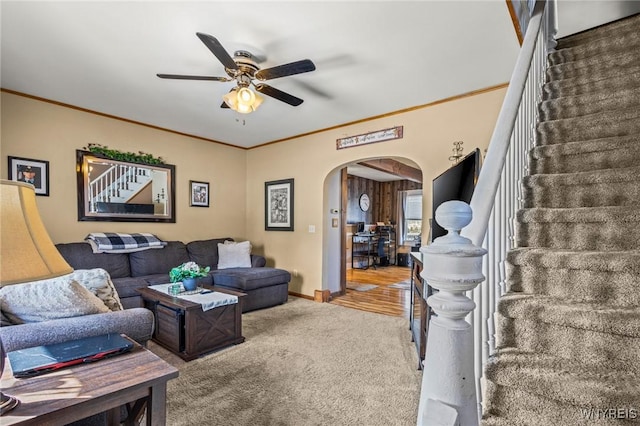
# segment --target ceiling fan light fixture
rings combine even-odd
[[[224,102],[229,106],[229,108],[240,113],[250,113],[256,110],[263,101],[265,99],[259,94],[254,92],[248,88],[242,86],[242,88],[234,90],[226,94],[223,98]]]
[[[247,105],[252,105],[255,100],[255,94],[249,89],[244,87],[237,91],[237,96],[238,102]]]

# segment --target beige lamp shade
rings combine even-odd
[[[20,283],[51,278],[68,274],[73,271],[55,247],[46,230],[38,212],[35,195],[35,191],[32,185],[0,179],[0,286]]]

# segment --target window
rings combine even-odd
[[[422,232],[422,190],[402,191],[402,223],[403,227],[402,232],[403,242],[407,242],[411,243],[416,241],[420,241]]]

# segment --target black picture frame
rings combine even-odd
[[[49,196],[49,161],[10,156],[8,156],[8,180],[30,183],[34,186],[36,195],[41,196]]]
[[[294,231],[294,179],[287,179],[265,182],[265,230],[270,231]]]
[[[189,180],[190,200],[190,206],[195,207],[209,207],[209,182],[205,182]]]

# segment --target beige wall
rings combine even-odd
[[[328,222],[329,206],[324,202],[325,180],[330,173],[349,163],[364,159],[386,157],[407,158],[417,163],[422,170],[425,184],[424,218],[430,217],[431,196],[429,190],[432,179],[451,165],[447,158],[452,154],[453,141],[464,140],[465,155],[477,146],[483,151],[487,147],[506,89],[502,88],[476,95],[408,112],[262,147],[249,150],[247,156],[247,238],[267,256],[269,265],[297,272],[290,285],[290,291],[311,296],[315,289],[322,289],[323,232],[332,232],[322,226]],[[295,178],[295,232],[264,231],[264,181]],[[383,129],[400,125],[404,126],[404,135],[402,139],[336,150],[336,139]],[[315,226],[315,233],[309,233],[309,225]]]
[[[22,157],[50,161],[50,196],[37,196],[37,202],[46,227],[55,243],[80,241],[90,232],[151,232],[166,240],[178,240],[186,242],[198,239],[229,236],[238,239],[244,239],[246,234],[245,224],[246,150],[208,142],[28,98],[3,92],[1,96],[1,177],[7,179],[7,156]],[[75,150],[84,148],[89,142],[97,143],[122,151],[142,151],[164,158],[166,162],[176,166],[176,223],[77,222],[77,189],[75,169]],[[210,208],[189,207],[189,180],[210,182]]]
[[[486,148],[491,135],[506,87],[412,111],[249,150],[239,149],[183,136],[2,92],[1,131],[2,177],[7,178],[7,155],[50,161],[50,197],[37,197],[40,211],[54,242],[81,241],[88,232],[112,231],[127,232],[151,232],[166,240],[191,240],[227,236],[252,242],[255,252],[267,256],[268,265],[298,272],[289,287],[292,292],[313,296],[314,290],[322,288],[323,258],[340,255],[332,251],[324,254],[323,234],[330,207],[324,196],[337,190],[334,179],[326,179],[334,172],[346,164],[362,159],[386,157],[407,158],[417,163],[423,171],[425,185],[424,218],[430,217],[430,181],[452,164],[448,161],[454,141],[464,140],[465,155],[474,147]],[[176,165],[176,198],[177,224],[106,222],[77,222],[75,150],[84,147],[90,141],[124,151],[144,151],[164,158],[168,163]],[[264,231],[264,182],[287,178],[295,178],[295,232]],[[404,125],[404,135],[402,139],[337,150],[336,139],[391,127]],[[211,208],[189,207],[188,184],[189,179],[211,182]],[[308,232],[309,225],[315,226],[315,233]]]

